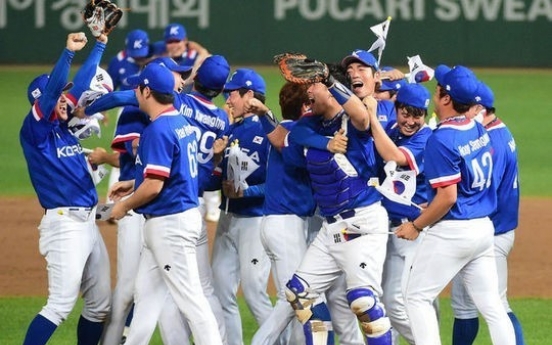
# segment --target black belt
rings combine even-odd
[[[332,224],[336,222],[341,219],[346,219],[354,217],[356,213],[354,209],[346,211],[345,211],[335,216],[326,216],[325,218],[328,224]]]
[[[157,216],[149,214],[142,214],[143,217],[147,220],[152,218],[157,217]]]

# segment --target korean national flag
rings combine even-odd
[[[240,189],[243,190],[248,188],[248,185],[245,179],[252,174],[260,166],[252,160],[246,153],[241,150],[238,143],[233,143],[230,147],[228,152],[227,173],[227,179],[234,181],[234,188],[236,192]]]
[[[375,186],[376,189],[386,198],[394,202],[405,205],[413,205],[412,198],[416,191],[416,172],[412,170],[404,171],[396,171],[396,162],[388,162],[384,169],[387,176],[381,186]]]

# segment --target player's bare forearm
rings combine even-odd
[[[349,116],[354,127],[360,131],[368,130],[370,126],[370,122],[369,115],[363,102],[355,95],[351,95],[348,101],[341,106]]]
[[[370,122],[372,134],[374,138],[376,148],[381,157],[386,161],[394,161],[400,166],[408,166],[408,161],[406,157],[402,151],[400,151],[393,141],[389,137],[386,133],[383,127],[379,121],[377,117],[376,111],[368,110],[370,117]]]
[[[432,201],[416,220],[414,221],[417,227],[424,228],[437,222],[442,219],[456,202],[457,198],[457,185],[453,184],[445,187],[441,187],[437,188],[437,192],[435,197]]]
[[[408,240],[414,240],[418,237],[420,232],[424,228],[437,222],[449,211],[456,201],[457,195],[457,185],[453,184],[445,187],[441,187],[437,189],[437,194],[433,200],[417,219],[407,223],[402,224],[395,232],[397,237]]]
[[[284,146],[286,137],[289,132],[289,131],[279,124],[271,133],[267,134],[267,138],[268,138],[273,147],[279,151],[281,151]]]
[[[94,149],[94,151],[88,155],[88,159],[91,164],[95,164],[97,165],[106,163],[114,167],[119,167],[119,153],[117,152],[108,153],[105,149],[99,147]]]

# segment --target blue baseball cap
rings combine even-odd
[[[175,60],[169,57],[160,57],[151,61],[150,63],[154,63],[162,65],[168,68],[170,71],[180,73],[182,76],[182,78],[187,79],[191,74],[192,70],[192,66],[179,65]]]
[[[365,65],[373,67],[377,70],[379,70],[377,59],[369,52],[365,50],[357,49],[347,56],[342,60],[341,64],[343,68],[347,68],[348,65],[354,62],[359,62]]]
[[[407,83],[403,87],[402,86],[398,92],[396,101],[413,107],[427,110],[430,100],[430,94],[428,90],[423,86],[419,84],[411,84]]]
[[[476,95],[474,99],[475,103],[480,104],[487,108],[493,108],[494,106],[494,94],[492,90],[489,86],[484,83],[480,81],[477,88]]]
[[[187,37],[187,33],[185,28],[183,25],[176,23],[170,23],[165,29],[164,34],[164,38],[165,42],[177,41],[181,41],[185,39]]]
[[[147,33],[142,30],[138,29],[136,30],[130,31],[127,35],[125,40],[126,54],[132,58],[143,58],[148,56],[149,52],[149,37]]]
[[[42,74],[37,77],[29,84],[27,92],[28,99],[31,105],[40,97],[41,97],[48,83],[49,79],[49,74]],[[62,92],[69,90],[73,86],[73,82],[68,82],[62,90]]]
[[[223,89],[230,73],[230,67],[227,61],[223,56],[219,55],[211,55],[206,58],[202,63],[198,69],[195,78],[202,86],[206,88],[211,90],[215,90],[219,91]]]
[[[162,41],[156,41],[150,44],[151,55],[158,56],[163,55],[166,51],[166,45],[165,41],[161,40]]]
[[[447,92],[453,100],[463,104],[473,104],[476,94],[478,85],[478,81],[475,75],[471,70],[464,66],[458,65],[451,68],[445,65],[439,65],[435,70],[435,77],[437,81]]]
[[[266,92],[266,85],[264,80],[258,73],[251,69],[245,68],[238,68],[232,75],[229,81],[225,84],[224,89],[229,91],[236,90],[242,88],[248,89],[262,94],[264,95]]]
[[[154,63],[149,63],[139,75],[135,75],[128,78],[128,83],[132,85],[144,85],[148,87],[152,90],[164,94],[172,94],[174,90],[175,86],[175,80],[173,75],[171,71],[165,66],[160,64]]]

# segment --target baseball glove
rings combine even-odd
[[[115,4],[108,0],[90,0],[82,11],[82,15],[85,22],[90,29],[94,37],[99,37],[102,33],[108,35],[115,27],[122,17],[123,11]]]
[[[329,76],[329,69],[325,63],[315,60],[307,58],[304,54],[294,53],[285,53],[274,56],[274,61],[278,66],[284,78],[291,83],[302,84],[310,84],[318,82],[326,82]]]

